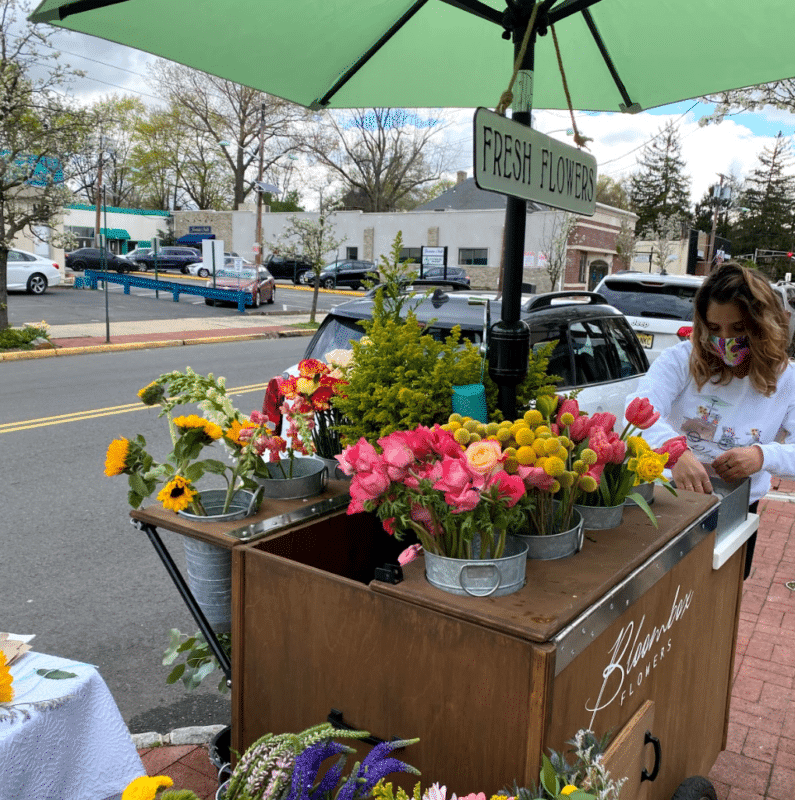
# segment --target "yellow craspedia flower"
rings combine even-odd
[[[154,800],[160,788],[169,788],[173,786],[173,781],[169,776],[143,776],[136,778],[127,786],[122,794],[121,800]]]
[[[477,432],[481,424],[479,421],[471,418],[466,418],[462,426],[467,430],[471,432]]]
[[[7,665],[4,652],[0,651],[0,703],[8,703],[12,701],[14,697],[14,691],[12,687],[13,678]]]
[[[542,414],[536,409],[531,409],[526,411],[523,417],[524,421],[530,426],[536,426],[540,424],[543,420]]]
[[[545,455],[552,455],[557,454],[560,449],[560,444],[559,440],[555,437],[549,437],[551,438],[544,439],[543,442],[544,451]]]
[[[536,456],[541,457],[546,454],[545,447],[545,439],[541,438],[536,438],[533,442],[531,446]]]
[[[565,464],[559,457],[551,456],[544,460],[543,468],[546,474],[552,477],[558,478],[565,472]]]
[[[191,486],[191,481],[180,475],[176,475],[164,486],[158,494],[157,498],[167,510],[178,511],[183,510],[189,506],[198,493]]]
[[[563,489],[567,489],[572,487],[574,483],[574,478],[577,477],[577,473],[569,471],[564,471],[557,479]]]
[[[513,447],[503,447],[503,452],[506,457],[516,457],[517,452],[517,448]]]
[[[551,435],[551,429],[546,425],[540,425],[535,428],[535,433],[537,437],[547,437]]]
[[[448,417],[448,422],[452,423],[454,422],[461,426],[463,421],[463,417],[458,413],[453,413]]]
[[[574,472],[579,475],[584,475],[588,470],[588,465],[583,461],[578,459],[573,463],[572,467]]]
[[[469,439],[470,433],[464,427],[460,427],[453,432],[453,437],[456,442],[463,446],[469,445]]]
[[[496,435],[500,427],[498,423],[494,422],[489,422],[486,426],[486,434],[490,436]]]
[[[512,436],[509,428],[505,427],[500,427],[496,435],[497,440],[504,444],[512,440]]]
[[[459,421],[451,420],[446,425],[442,427],[452,432],[456,431],[462,427],[461,423]]]
[[[505,471],[509,474],[513,475],[518,471],[519,463],[518,457],[507,457],[503,463],[503,467]]]
[[[482,440],[482,438],[480,434],[476,432],[472,432],[469,434],[469,438],[468,443],[471,444],[475,443]]]
[[[570,412],[566,412],[560,416],[560,422],[562,425],[569,426],[574,422],[574,416]]]
[[[560,794],[567,796],[574,793],[574,792],[579,791],[578,787],[571,785],[566,785],[561,790]]]
[[[573,441],[566,436],[562,435],[558,437],[558,439],[560,444],[562,448],[564,448],[568,451],[573,448]]]
[[[640,436],[632,436],[627,439],[627,448],[633,456],[638,456],[643,453],[652,451],[650,445]]]
[[[596,463],[598,457],[595,451],[589,448],[584,448],[580,454],[580,459],[586,464],[590,466]]]
[[[105,473],[108,477],[122,474],[126,469],[129,452],[129,440],[123,437],[112,441],[108,447],[105,464]]]
[[[589,475],[582,475],[579,479],[579,488],[586,492],[591,492],[595,491],[598,485],[597,481],[593,477]]]
[[[536,454],[531,446],[519,447],[516,453],[516,458],[519,463],[524,466],[528,466],[534,464],[536,461]]]
[[[523,423],[513,423],[510,428],[511,435],[515,438],[520,431],[528,427]]]
[[[561,490],[561,486],[560,482],[556,479],[552,480],[552,485],[550,491],[551,494],[556,494]]]
[[[151,382],[151,383],[139,390],[137,394],[144,404],[150,406],[160,403],[165,396],[165,390],[161,385],[156,382]]]
[[[532,444],[536,437],[532,430],[526,426],[522,426],[514,435],[518,445],[523,446]]]

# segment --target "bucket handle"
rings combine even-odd
[[[321,484],[322,488],[321,491],[325,491],[328,485],[329,475],[329,470],[328,466],[324,464],[324,465],[321,477]]]
[[[499,588],[502,583],[502,575],[497,564],[492,562],[478,564],[468,563],[461,566],[458,578],[459,584],[466,593],[474,597],[486,597],[491,595]],[[473,591],[465,584],[465,574],[469,569],[482,570],[485,568],[491,568],[496,575],[497,580],[495,584],[485,592],[479,592]]]
[[[262,487],[260,486],[253,493],[245,516],[250,516],[254,513],[252,509],[254,509],[257,504],[258,500],[261,500],[260,495],[262,491]]]

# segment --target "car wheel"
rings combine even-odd
[[[335,280],[331,278],[326,278],[322,284],[325,289],[332,290],[335,288]]]
[[[271,291],[270,295],[266,301],[267,304],[273,304],[275,301],[275,286]]]
[[[216,302],[215,299],[209,298],[205,298],[205,304],[209,306],[215,306]]]
[[[81,261],[77,261],[72,264],[71,269],[74,271],[85,271],[86,267],[86,263]]]
[[[27,284],[27,292],[31,294],[39,295],[44,293],[46,291],[48,284],[46,277],[38,272],[29,277]]]
[[[199,277],[201,277],[205,278],[209,277],[210,273],[206,268],[200,268],[197,273]]]
[[[146,272],[150,269],[149,268],[147,264],[142,262],[138,262],[138,266],[141,272]]]
[[[254,309],[258,308],[260,304],[260,296],[259,291],[255,291],[252,296],[252,302],[251,304]]]
[[[189,271],[187,266],[184,265],[180,267],[180,270],[182,274],[189,274]]]

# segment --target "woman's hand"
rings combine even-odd
[[[677,489],[681,489],[701,493],[712,493],[712,487],[709,476],[704,466],[694,455],[691,451],[687,450],[681,456],[671,471]]]
[[[761,448],[755,445],[747,447],[740,447],[729,450],[719,456],[712,462],[712,466],[721,479],[728,482],[740,481],[761,470],[764,459]]]

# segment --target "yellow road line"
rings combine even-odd
[[[91,409],[70,413],[9,423],[0,423],[0,434],[15,432],[71,422],[83,421],[100,417],[109,416],[142,410],[150,407],[139,402],[98,409]],[[263,383],[257,383],[227,389],[227,395],[240,395],[255,392],[264,392],[267,384]]]

